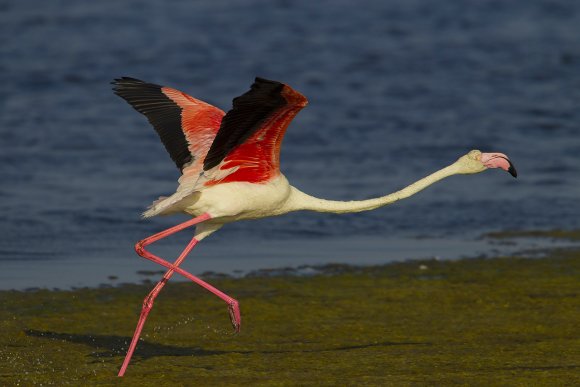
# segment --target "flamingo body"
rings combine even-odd
[[[240,330],[241,318],[238,301],[179,267],[189,252],[203,239],[229,222],[281,215],[292,211],[305,210],[333,213],[345,213],[372,210],[408,197],[451,175],[480,173],[489,168],[501,168],[516,177],[515,167],[504,153],[483,153],[474,149],[455,162],[394,193],[372,199],[342,202],[317,198],[302,192],[292,186],[280,171],[280,150],[284,134],[291,121],[308,102],[304,96],[286,85],[279,82],[257,78],[249,91],[233,100],[233,108],[226,113],[215,107],[175,89],[125,77],[114,81],[114,91],[145,116],[153,126],[173,161],[182,173],[176,192],[168,197],[161,197],[144,212],[144,217],[182,213],[192,215],[192,219],[139,241],[135,248],[139,255],[167,268],[166,273],[144,300],[141,315],[119,374],[124,375],[136,346],[146,319],[158,294],[174,273],[178,273],[207,290],[226,302],[232,323],[236,331]],[[193,238],[173,264],[147,251],[144,247],[194,225],[195,231]]]
[[[213,219],[209,223],[224,224],[240,220],[256,219],[284,214],[291,211],[291,201],[293,188],[283,174],[279,174],[262,183],[238,182],[232,182],[222,183],[206,187],[185,199],[180,205],[184,206],[182,211],[193,216],[198,216],[204,213],[209,213]]]

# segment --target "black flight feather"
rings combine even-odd
[[[145,115],[156,131],[170,156],[180,170],[183,170],[184,165],[192,161],[192,156],[188,147],[188,143],[182,128],[181,115],[182,109],[162,92],[162,86],[144,82],[140,80],[128,77],[113,80],[113,89],[116,94],[124,99],[139,112]]]

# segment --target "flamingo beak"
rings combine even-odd
[[[509,159],[507,160],[509,164],[508,173],[509,173],[515,178],[517,178],[517,172],[512,162]]]
[[[504,170],[511,174],[515,178],[517,178],[517,172],[514,165],[505,154],[499,153],[482,153],[480,159],[484,166],[488,168],[499,168]]]

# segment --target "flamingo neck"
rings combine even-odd
[[[371,199],[356,201],[340,201],[328,200],[314,197],[306,194],[293,187],[291,203],[290,205],[294,211],[305,210],[328,213],[349,213],[367,211],[391,204],[399,200],[409,197],[435,183],[447,177],[460,173],[457,164],[452,164],[430,175],[425,177],[398,191],[381,197]]]

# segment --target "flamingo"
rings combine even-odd
[[[193,218],[139,241],[135,246],[136,254],[169,269],[144,299],[138,323],[118,376],[122,377],[125,373],[137,344],[146,319],[159,293],[174,273],[178,273],[217,296],[227,304],[231,322],[236,333],[240,331],[241,319],[238,301],[197,277],[179,267],[188,254],[199,242],[229,222],[282,215],[294,211],[307,210],[326,213],[349,213],[372,210],[406,198],[447,177],[458,174],[476,174],[490,168],[502,169],[517,177],[516,169],[504,153],[484,153],[474,149],[449,165],[396,192],[378,198],[356,201],[335,201],[313,197],[293,187],[279,169],[280,149],[284,134],[291,121],[308,102],[304,96],[286,84],[257,77],[249,91],[233,100],[233,108],[226,113],[218,108],[175,89],[127,77],[123,77],[112,81],[114,92],[147,118],[154,128],[181,174],[176,192],[168,197],[160,197],[143,214],[144,218],[185,212]],[[192,226],[196,226],[193,237],[175,261],[171,263],[149,252],[146,246]]]

